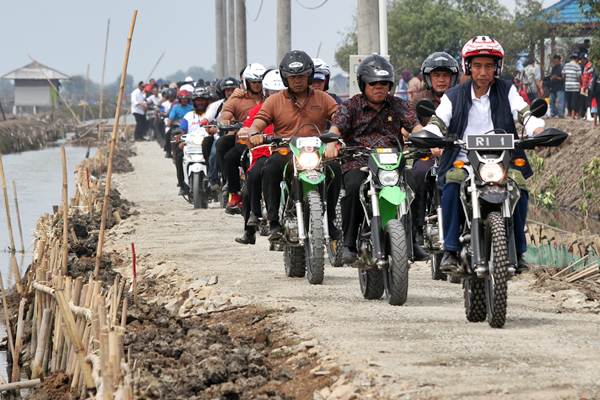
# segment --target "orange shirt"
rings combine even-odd
[[[224,103],[221,113],[226,112],[232,113],[236,122],[244,122],[247,117],[250,110],[263,100],[260,98],[256,98],[252,97],[247,93],[243,98],[231,97]]]
[[[337,104],[333,98],[328,94],[322,91],[315,91],[311,88],[308,95],[301,106],[291,98],[288,89],[270,96],[266,100],[255,118],[263,121],[268,125],[273,123],[275,136],[282,137],[289,137],[294,135],[301,136],[310,136],[320,133],[315,131],[315,124],[322,133],[327,127],[327,122],[335,112],[337,108]]]

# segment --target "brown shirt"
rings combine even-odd
[[[318,134],[313,124],[317,126],[321,133],[327,128],[327,122],[337,109],[337,105],[334,99],[328,94],[322,91],[315,91],[310,88],[309,95],[301,106],[291,98],[287,90],[282,91],[267,98],[264,103],[256,118],[264,121],[268,125],[273,123],[274,129],[274,134],[279,137],[289,137],[294,135],[301,136],[309,136]]]
[[[249,110],[250,110],[262,101],[262,99],[258,98],[251,97],[250,94],[245,94],[243,98],[238,98],[230,97],[223,105],[221,113],[226,112],[232,113],[236,122],[244,122],[248,115]]]

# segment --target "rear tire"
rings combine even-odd
[[[494,328],[500,328],[504,326],[506,320],[507,298],[507,284],[509,275],[508,270],[510,263],[508,252],[508,243],[505,224],[502,215],[497,212],[493,212],[488,215],[487,226],[491,240],[489,256],[489,273],[485,280],[485,288],[487,307],[487,319],[490,326]]]
[[[407,251],[406,232],[403,224],[398,220],[389,220],[386,228],[387,238],[388,259],[389,261],[387,269],[387,290],[389,298],[389,304],[394,305],[402,305],[407,301],[408,283],[408,272],[409,268]]]
[[[466,318],[470,322],[482,322],[486,320],[486,308],[485,287],[484,280],[474,276],[463,279],[464,302]]]
[[[333,225],[337,228],[340,233],[340,237],[334,241],[330,238],[327,244],[328,257],[330,264],[334,267],[343,267],[343,246],[341,245],[343,241],[342,220],[341,205],[341,197],[336,204],[336,217]]]
[[[307,200],[306,202],[308,210],[308,234],[304,244],[305,251],[306,271],[306,275],[310,284],[322,284],[324,277],[324,236],[323,213],[323,207],[319,193],[315,191],[311,191],[307,193]]]
[[[370,300],[375,300],[380,299],[383,295],[385,287],[384,286],[384,272],[377,268],[372,268],[370,269],[359,269],[358,273],[361,292],[364,298]]]
[[[305,274],[305,264],[304,249],[298,246],[294,246],[284,245],[283,255],[284,259],[284,263],[285,271],[287,277],[297,277],[302,278]]]

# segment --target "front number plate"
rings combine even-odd
[[[499,150],[514,149],[514,136],[511,134],[487,134],[485,135],[471,135],[467,136],[467,144],[466,148],[469,150]]]

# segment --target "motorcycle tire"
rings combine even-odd
[[[202,181],[200,173],[196,172],[192,174],[192,179],[190,180],[191,184],[192,194],[192,199],[193,209],[197,209],[201,208],[202,204]]]
[[[358,273],[361,292],[364,298],[368,300],[375,300],[379,299],[383,296],[385,287],[384,284],[384,271],[377,268],[372,268],[370,269],[359,269]]]
[[[443,257],[443,253],[441,252],[436,252],[432,251],[430,257],[432,277],[433,280],[446,280],[447,276],[445,273],[440,270],[440,266],[442,257]]]
[[[327,244],[327,248],[329,263],[334,267],[343,267],[343,246],[341,245],[343,242],[342,224],[341,201],[341,195],[336,205],[336,218],[334,224],[340,233],[340,237],[334,240],[330,238]]]
[[[323,212],[323,207],[319,193],[315,191],[309,191],[306,196],[307,209],[308,213],[307,224],[307,237],[304,242],[306,271],[306,277],[310,284],[322,284],[324,277],[324,235]]]
[[[499,212],[493,212],[488,215],[487,222],[488,236],[491,240],[490,244],[489,259],[489,273],[485,278],[485,288],[487,308],[487,320],[489,325],[494,328],[500,328],[504,326],[506,320],[507,300],[507,286],[509,275],[508,269],[510,264],[508,249],[508,241],[504,219]]]
[[[259,232],[260,236],[269,236],[269,226],[267,221],[262,219],[259,225]]]
[[[305,260],[304,249],[298,246],[294,246],[284,245],[283,253],[284,261],[285,272],[287,277],[297,277],[301,278],[305,276]]]
[[[409,268],[408,259],[407,237],[405,228],[401,221],[393,219],[389,221],[386,228],[388,263],[386,270],[386,289],[388,300],[390,305],[402,305],[407,301],[408,287],[408,272]]]
[[[483,279],[474,276],[472,277],[468,277],[463,280],[464,304],[466,317],[469,322],[482,322],[486,320],[486,306],[485,287],[485,283]]]

